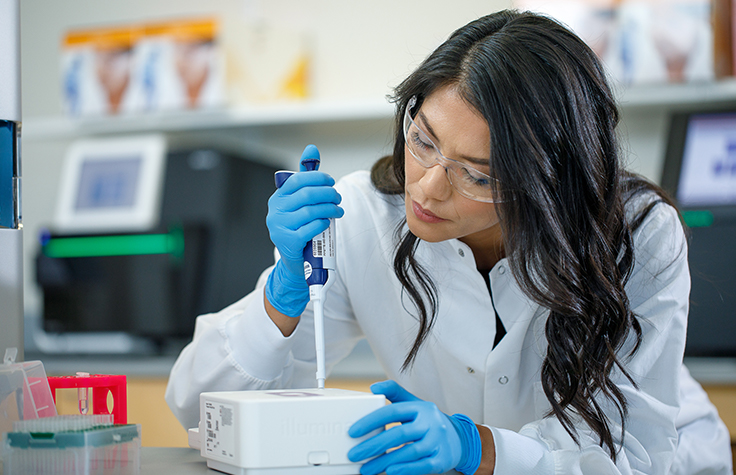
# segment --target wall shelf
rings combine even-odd
[[[205,110],[167,112],[106,117],[73,118],[65,117],[28,117],[23,123],[22,135],[24,140],[51,140],[124,133],[177,132],[276,126],[322,123],[331,123],[374,120],[389,120],[393,117],[394,106],[384,99],[366,99],[362,100],[326,101],[310,101]]]
[[[642,85],[629,88],[617,87],[617,98],[622,109],[657,108],[672,108],[693,105],[715,105],[726,102],[736,103],[736,79],[727,79],[722,81],[703,83],[671,84],[662,84]]]
[[[126,133],[169,132],[181,132],[296,125],[305,124],[322,124],[376,120],[391,120],[395,107],[383,98],[371,98],[336,101],[311,101],[249,106],[208,110],[128,115],[109,117],[81,118],[77,119],[62,116],[52,117],[30,117],[23,122],[23,138],[29,140],[51,140]],[[716,105],[720,103],[736,103],[736,78],[709,83],[643,85],[630,88],[616,87],[616,95],[623,110],[658,109],[676,108],[691,105]]]

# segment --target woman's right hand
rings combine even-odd
[[[302,163],[300,172],[292,175],[272,194],[268,204],[269,209],[266,221],[270,236],[280,255],[275,267],[269,276],[265,289],[267,302],[279,312],[290,317],[299,317],[304,310],[309,300],[309,292],[304,273],[303,251],[308,242],[329,227],[329,218],[340,218],[345,212],[338,206],[342,198],[334,188],[335,180],[325,173],[317,171],[306,171]],[[319,152],[314,145],[308,145],[301,156],[301,163],[308,159],[319,159]]]

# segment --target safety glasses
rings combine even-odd
[[[411,112],[416,105],[417,99],[414,95],[408,102],[403,121],[403,132],[407,147],[412,156],[425,168],[429,168],[439,164],[445,169],[449,182],[459,193],[472,200],[491,203],[499,201],[494,198],[493,183],[498,184],[497,180],[467,164],[445,157],[424,131],[414,122]]]

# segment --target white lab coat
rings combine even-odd
[[[580,446],[576,445],[556,418],[546,417],[550,409],[539,379],[547,344],[543,331],[548,311],[529,300],[517,285],[504,258],[490,272],[494,306],[508,332],[492,352],[496,324],[489,292],[469,247],[457,240],[419,244],[416,257],[434,279],[439,291],[439,310],[435,324],[410,371],[399,371],[418,330],[414,310],[392,270],[396,228],[405,216],[403,197],[382,195],[372,187],[368,172],[357,172],[338,181],[345,216],[337,221],[337,279],[325,301],[325,332],[328,370],[347,355],[361,338],[366,338],[386,374],[418,397],[433,401],[447,414],[462,413],[492,429],[496,446],[496,474],[636,474],[699,473],[698,466],[713,468],[708,473],[731,473],[729,434],[702,390],[682,367],[690,283],[684,237],[674,209],[658,205],[635,234],[636,264],[627,288],[633,311],[640,316],[644,339],[638,352],[627,363],[627,369],[639,385],[638,390],[616,370],[612,376],[629,401],[629,413],[624,441],[615,466],[584,424],[578,423]],[[265,271],[254,292],[218,313],[198,317],[193,341],[183,350],[171,372],[166,400],[185,428],[198,423],[198,394],[203,391],[315,387],[315,357],[311,306],[307,308],[295,332],[286,339],[265,313],[262,288],[269,270]],[[613,424],[614,437],[620,433],[619,416],[604,399],[600,400]]]

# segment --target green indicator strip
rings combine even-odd
[[[43,252],[46,256],[54,258],[91,257],[110,256],[140,255],[163,254],[171,254],[176,257],[183,257],[184,241],[183,233],[179,230],[164,234],[121,235],[111,236],[95,236],[60,238],[51,238],[43,248]]]
[[[711,211],[704,210],[694,210],[690,211],[682,211],[682,218],[684,222],[687,226],[691,228],[700,227],[708,227],[712,225],[714,221],[714,217]]]

